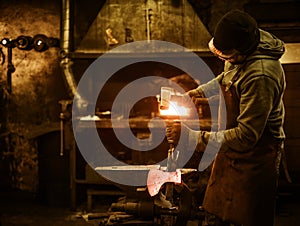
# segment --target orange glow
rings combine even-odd
[[[179,106],[177,102],[171,101],[170,100],[169,107],[169,108],[165,110],[160,109],[160,115],[167,116],[188,116],[189,114],[189,110],[191,110],[183,106]]]

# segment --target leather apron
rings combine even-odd
[[[255,147],[244,152],[236,151],[223,144],[214,161],[211,174],[203,202],[203,206],[206,211],[219,217],[224,221],[228,221],[235,224],[239,224],[245,226],[273,226],[275,203],[275,197],[278,175],[276,171],[277,153],[280,148],[281,142],[273,138],[266,129]],[[239,98],[235,91],[233,85],[237,78],[238,70],[230,82],[226,85],[221,85],[221,89],[223,94],[224,99],[220,97],[220,103],[225,100],[226,112],[226,121],[222,117],[218,120],[226,123],[226,129],[230,129],[237,126],[237,118],[239,114]]]

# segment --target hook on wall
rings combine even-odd
[[[42,34],[38,34],[34,36],[34,37],[22,35],[17,37],[16,39],[3,38],[1,41],[1,45],[7,48],[14,48],[16,47],[21,50],[29,50],[33,49],[39,52],[41,52],[45,51],[50,47],[59,47],[59,40],[58,38],[48,37]]]

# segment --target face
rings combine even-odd
[[[224,61],[230,62],[232,64],[242,64],[244,61],[246,57],[246,55],[242,55],[239,53],[236,54],[232,56],[228,57],[226,57],[218,56],[218,58]]]

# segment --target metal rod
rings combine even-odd
[[[147,33],[147,40],[149,43],[150,39],[150,21],[149,14],[149,10],[147,7],[146,12],[146,19]]]
[[[15,68],[12,62],[12,48],[10,45],[7,49],[8,53],[8,61],[7,78],[7,89],[8,93],[11,93],[12,89],[12,74],[15,70]]]
[[[63,117],[64,117],[63,113],[60,113],[60,156],[63,156],[64,154],[64,126]]]

